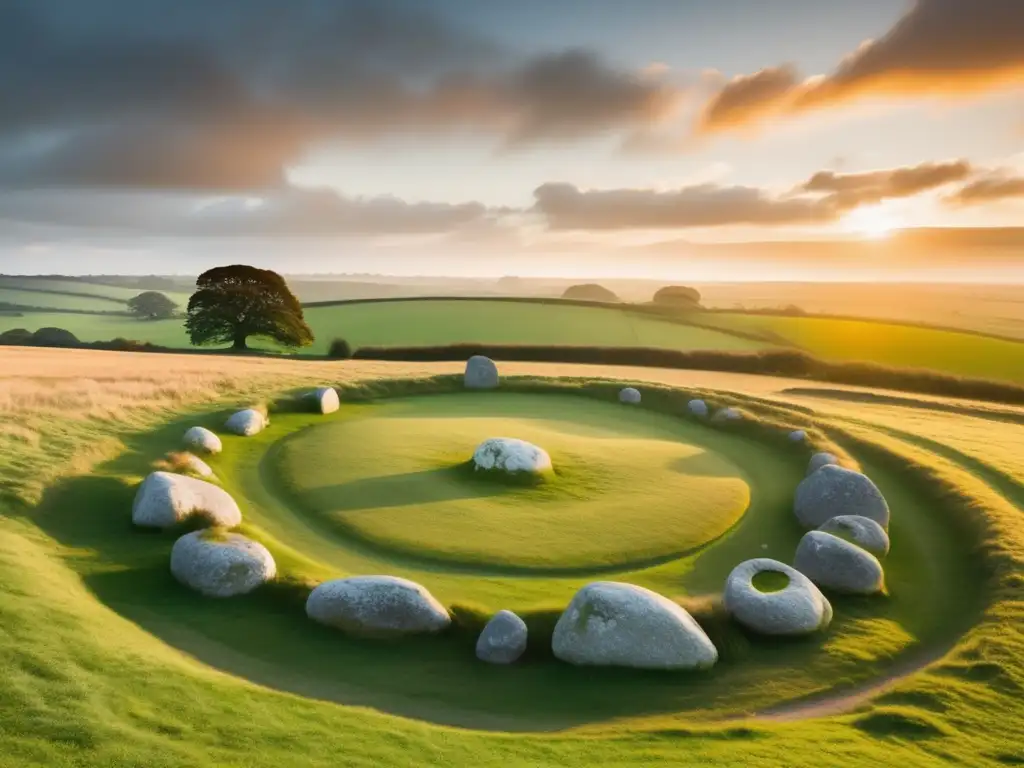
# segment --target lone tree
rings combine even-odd
[[[562,298],[567,299],[591,301],[611,303],[620,301],[619,297],[612,291],[599,284],[590,283],[570,286],[563,293]]]
[[[698,307],[700,305],[701,295],[696,289],[686,286],[667,286],[658,290],[654,295],[653,300],[655,304]]]
[[[252,336],[266,337],[284,346],[301,347],[311,345],[314,336],[305,321],[300,303],[281,276],[274,272],[243,265],[212,268],[197,279],[197,290],[189,300],[186,327],[193,345],[219,344],[231,342],[234,350],[247,350],[247,339]]]
[[[154,291],[148,291],[135,296],[126,303],[132,313],[140,318],[153,319],[164,319],[172,317],[178,305],[162,293]]]

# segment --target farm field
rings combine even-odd
[[[511,391],[455,395],[449,378],[461,365],[311,362],[183,356],[2,348],[0,383],[0,584],[1,649],[8,673],[0,679],[0,701],[6,713],[0,746],[5,765],[177,765],[326,766],[344,764],[571,766],[689,764],[821,766],[826,753],[850,765],[1008,765],[1024,756],[1024,740],[1017,735],[1024,664],[1019,588],[1024,556],[1021,503],[987,473],[926,441],[980,454],[978,420],[928,406],[973,408],[972,404],[923,399],[914,409],[786,393],[805,382],[718,373],[523,364],[501,366]],[[804,473],[806,450],[771,435],[798,426],[855,462],[877,482],[892,508],[892,551],[885,560],[887,597],[832,599],[836,617],[828,632],[801,641],[763,643],[701,613],[736,561],[762,555],[789,562],[801,532],[790,512],[791,492]],[[166,562],[174,534],[142,534],[127,524],[136,484],[193,423],[217,429],[234,407],[271,402],[271,427],[253,438],[224,437],[225,453],[210,460],[222,486],[243,503],[244,533],[265,543],[278,561],[280,584],[247,597],[218,601],[200,598],[171,579]],[[575,668],[535,654],[510,668],[482,665],[472,657],[477,621],[500,607],[520,611],[537,633],[579,586],[597,578],[638,583],[681,601],[709,624],[722,658],[711,672],[670,674]],[[630,522],[665,509],[664,528],[705,548],[645,566],[579,561],[577,574],[543,571],[544,541],[568,551],[586,522],[572,511],[575,497],[614,494],[646,465],[682,493],[694,483],[730,481],[750,489],[750,506],[716,505],[699,507],[729,528],[721,535],[684,524],[656,487],[641,488]],[[309,583],[350,573],[390,573],[420,581],[459,618],[450,636],[386,643],[353,640],[307,621],[296,598]],[[553,459],[567,470],[541,500],[530,487],[478,494],[443,523],[416,520],[408,496],[477,488],[444,476],[381,496],[367,480],[421,469],[420,460],[455,462],[475,440],[499,428],[551,442]],[[552,515],[509,519],[512,542],[504,560],[472,518],[504,514],[493,495],[551,506]],[[676,416],[678,403],[693,395],[745,409],[750,428],[720,429]],[[342,387],[343,410],[327,417],[288,410],[275,398],[326,381]],[[600,467],[606,441],[634,451],[622,468],[610,467],[607,490],[572,472],[574,450]],[[988,436],[1002,473],[1024,480],[1011,461],[1024,427],[1004,418]],[[362,522],[361,538],[331,519],[350,500],[400,516]],[[590,381],[595,375],[641,387],[645,405],[630,409],[613,402],[618,385]],[[615,522],[605,516],[583,539],[615,546]],[[378,433],[395,466],[367,444]],[[300,503],[311,492],[321,503]]]

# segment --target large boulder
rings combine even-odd
[[[492,389],[499,387],[499,376],[496,364],[490,359],[480,354],[472,357],[467,361],[464,378],[464,384],[467,389]]]
[[[269,425],[269,418],[260,411],[253,409],[245,409],[234,414],[226,421],[225,428],[234,434],[247,437],[255,435]]]
[[[315,411],[324,415],[336,412],[340,407],[340,399],[336,390],[332,387],[320,387],[310,394],[310,398],[313,403]]]
[[[502,664],[511,664],[518,660],[526,650],[528,634],[527,626],[521,618],[511,611],[501,610],[491,619],[479,636],[476,646],[476,658],[489,663]]]
[[[875,484],[865,474],[834,465],[825,465],[805,478],[797,488],[794,504],[794,512],[798,520],[805,528],[816,529],[834,516],[857,515],[870,518],[883,527],[888,527],[890,512],[885,499]]]
[[[472,460],[475,471],[496,471],[516,475],[520,474],[537,475],[552,471],[552,462],[550,456],[544,449],[525,441],[513,438],[491,438],[480,444],[474,452]]]
[[[248,593],[276,577],[276,564],[270,552],[262,545],[239,534],[205,530],[188,533],[177,540],[171,551],[170,570],[178,581],[208,597],[224,598]]]
[[[840,462],[839,458],[833,454],[828,452],[818,452],[813,455],[809,461],[806,475],[812,474],[822,467],[832,465],[839,466]]]
[[[625,404],[639,404],[641,401],[641,393],[635,387],[625,387],[619,393],[619,402]]]
[[[691,414],[700,418],[707,418],[709,411],[708,406],[704,400],[700,399],[693,399],[688,402],[688,409]]]
[[[578,591],[556,624],[552,641],[553,654],[561,660],[577,665],[616,666],[651,669],[701,669],[713,666],[718,658],[717,650],[702,629],[687,611],[668,599],[642,587],[616,582],[592,582]]]
[[[410,634],[439,632],[448,627],[451,621],[448,611],[422,586],[406,579],[390,576],[358,576],[329,581],[319,585],[311,593],[306,603],[306,612],[309,618],[319,623],[340,629],[350,634],[369,637],[390,637]]]
[[[821,531],[810,531],[800,540],[794,559],[794,567],[821,587],[842,593],[857,594],[873,594],[883,590],[884,574],[881,564],[873,555],[856,545],[829,533]]]
[[[167,528],[195,516],[203,519],[213,526],[232,528],[240,524],[242,517],[240,509],[232,497],[220,487],[193,477],[161,471],[150,474],[138,488],[132,508],[132,519],[134,524],[146,527]]]
[[[212,454],[216,454],[222,452],[222,442],[216,434],[205,428],[197,426],[187,430],[182,441],[190,451]]]
[[[883,557],[888,553],[890,546],[890,539],[885,529],[872,519],[857,515],[843,515],[832,518],[824,523],[818,530],[826,532],[847,540],[857,545],[878,557]]]
[[[769,635],[801,635],[824,629],[830,624],[833,612],[829,602],[811,580],[792,567],[767,557],[746,561],[736,566],[727,578],[723,598],[724,606],[737,622],[758,633]],[[776,591],[763,591],[754,585],[754,578],[761,573],[781,574],[789,583]]]

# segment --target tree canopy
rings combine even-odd
[[[612,291],[599,284],[591,283],[570,286],[563,293],[562,298],[567,299],[608,302],[620,302],[619,297]]]
[[[155,291],[146,291],[130,299],[127,303],[129,310],[137,316],[149,319],[163,319],[170,318],[177,309],[177,304],[165,295]]]
[[[197,279],[197,290],[190,298],[186,323],[186,328],[194,345],[231,343],[234,349],[246,349],[248,337],[263,337],[289,347],[303,347],[313,343],[313,333],[305,321],[301,305],[282,277],[275,272],[242,265],[212,268]]]
[[[654,294],[653,301],[657,304],[667,304],[678,305],[699,306],[701,298],[699,291],[691,287],[678,285],[664,287],[660,289]]]

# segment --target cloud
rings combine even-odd
[[[830,203],[817,198],[797,197],[774,197],[762,190],[750,187],[703,184],[667,191],[644,189],[583,190],[569,183],[548,183],[536,188],[534,210],[545,218],[551,229],[570,230],[666,229],[692,227],[712,227],[737,224],[769,225],[822,223],[834,220],[837,214]]]
[[[393,135],[460,132],[482,135],[510,148],[543,142],[580,140],[613,132],[628,132],[662,121],[672,113],[681,93],[663,74],[616,69],[589,50],[556,51],[524,59],[418,5],[390,0],[299,0],[286,4],[269,0],[227,0],[215,4],[189,0],[154,0],[144,4],[118,0],[100,0],[89,9],[66,0],[8,0],[0,5],[0,184],[34,184],[244,189],[280,182],[286,168],[321,143],[337,140],[366,142]]]
[[[961,206],[990,203],[1002,200],[1024,198],[1024,176],[1013,174],[1007,171],[996,171],[973,181],[963,186],[953,194],[945,199],[948,204]]]
[[[887,199],[910,197],[935,188],[966,179],[974,171],[968,161],[958,160],[938,163],[924,163],[914,166],[855,173],[838,173],[831,171],[817,172],[797,189],[801,192],[829,194],[828,198],[837,208],[848,209],[861,205],[878,203]]]
[[[1024,76],[1024,2],[1016,0],[920,0],[884,35],[861,45],[827,75],[801,80],[796,72],[786,67],[769,68],[730,80],[707,102],[697,129],[704,132],[750,126],[773,116],[798,114],[807,110],[845,103],[860,97],[962,96],[1019,84]]]

